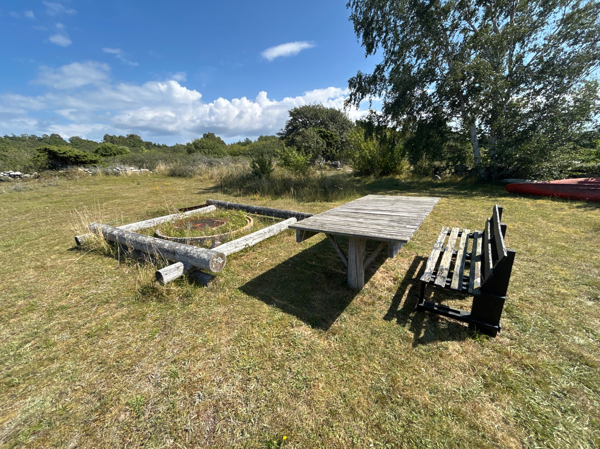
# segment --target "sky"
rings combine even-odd
[[[131,0],[3,0],[0,6],[0,134],[59,134],[65,137],[77,136],[100,141],[105,134],[138,134],[145,140],[169,144],[184,143],[212,131],[228,142],[277,133],[284,126],[290,108],[317,103],[343,109],[349,80],[357,71],[372,72],[378,56],[367,58],[354,33],[344,1],[325,0],[279,1]],[[362,104],[360,110],[350,109],[347,114],[355,120],[365,114],[368,104]]]

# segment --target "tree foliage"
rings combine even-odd
[[[105,142],[96,147],[94,153],[100,156],[105,157],[111,157],[120,155],[129,154],[130,150],[127,147]]]
[[[272,156],[266,153],[262,152],[257,154],[251,158],[251,168],[253,175],[259,178],[263,179],[270,178],[274,170],[273,160]]]
[[[565,0],[493,0],[486,2],[471,0],[351,0],[348,4],[355,31],[368,56],[382,50],[383,59],[371,74],[359,73],[349,80],[350,92],[349,102],[357,104],[364,99],[379,95],[383,100],[383,115],[416,130],[435,129],[435,122],[454,128],[470,140],[475,164],[488,163],[492,170],[518,171],[535,161],[548,160],[572,143],[574,134],[584,131],[598,111],[598,85],[591,76],[600,66],[600,3],[593,1]]]
[[[102,161],[99,156],[81,151],[71,147],[65,146],[58,147],[56,146],[45,146],[37,149],[37,154],[34,160],[39,169],[54,169],[72,166],[81,166],[98,164]]]
[[[227,155],[227,144],[219,137],[214,134],[215,133],[204,133],[202,138],[194,140],[186,145],[188,154],[199,153],[207,156],[220,157]]]
[[[289,118],[284,127],[278,135],[288,146],[294,146],[302,150],[301,144],[306,143],[306,137],[302,133],[311,128],[323,142],[324,148],[321,155],[327,159],[338,158],[347,146],[346,137],[354,125],[344,112],[334,108],[328,108],[319,104],[314,105],[305,105],[294,108],[289,111]],[[311,151],[304,150],[307,155]],[[314,141],[309,143],[314,146]]]
[[[360,173],[377,176],[383,176],[401,172],[404,166],[403,162],[406,160],[406,152],[402,144],[404,137],[402,133],[393,128],[384,125],[378,124],[371,118],[370,120],[358,121],[356,126],[350,133],[348,139],[350,147],[349,155],[351,157],[354,169]]]
[[[279,165],[298,175],[307,175],[310,170],[310,157],[292,147],[287,147],[285,146],[279,150],[277,154],[279,161]]]
[[[69,138],[69,142],[70,146],[82,151],[89,152],[93,152],[99,146],[98,142],[91,140],[80,138],[82,137],[74,136]]]

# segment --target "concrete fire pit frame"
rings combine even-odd
[[[212,200],[207,200],[206,204],[184,209],[181,213],[174,214],[116,227],[96,223],[92,223],[87,227],[93,233],[101,235],[107,240],[118,244],[137,255],[154,261],[165,260],[173,263],[155,272],[156,281],[166,284],[186,274],[190,275],[206,287],[215,276],[206,271],[215,273],[222,271],[225,267],[228,256],[258,243],[282,232],[298,221],[309,217],[314,214]],[[235,209],[258,215],[283,219],[285,220],[240,238],[231,241],[212,249],[207,249],[183,243],[175,242],[139,234],[133,231],[150,228],[164,223],[192,215],[214,211],[217,207],[224,209]],[[82,245],[93,234],[85,234],[74,237],[77,245]]]

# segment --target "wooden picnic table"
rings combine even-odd
[[[301,242],[319,233],[324,233],[348,269],[348,283],[350,287],[359,290],[364,287],[365,269],[387,245],[389,258],[393,258],[402,246],[408,242],[439,200],[433,197],[395,196],[387,195],[369,195],[297,222],[289,227],[296,230],[296,241]],[[365,252],[367,239],[382,242],[367,259]],[[347,257],[336,240],[334,236],[345,236],[349,238],[349,244]]]

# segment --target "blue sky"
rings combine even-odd
[[[186,142],[206,132],[214,132],[229,141],[277,132],[284,125],[289,108],[312,103],[341,108],[347,93],[347,81],[359,70],[371,72],[378,58],[366,59],[354,33],[344,1],[221,1],[53,0],[49,1],[5,0],[0,5],[0,52],[3,68],[0,72],[0,134],[32,134],[57,133],[67,137],[75,135],[98,140],[105,134],[140,134],[144,139],[164,143]],[[352,119],[361,116],[361,111],[349,110]]]

